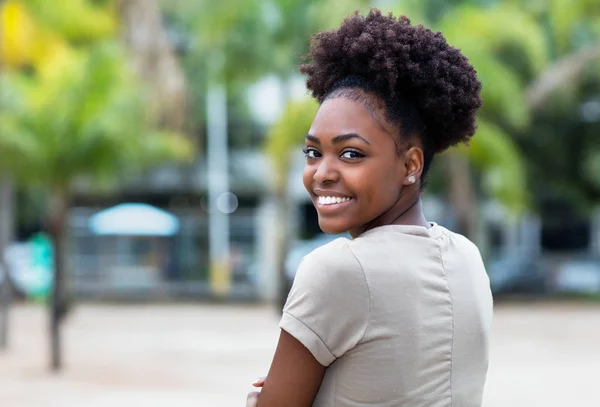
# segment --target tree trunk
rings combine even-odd
[[[178,63],[173,47],[163,26],[159,6],[156,0],[120,0],[119,8],[122,24],[122,35],[124,42],[132,53],[134,68],[138,77],[142,79],[150,90],[150,97],[148,101],[152,108],[153,118],[159,127],[166,128],[175,131],[184,132],[186,123],[186,95],[185,77]]]
[[[62,353],[62,341],[60,329],[61,324],[66,314],[67,308],[67,235],[68,205],[69,197],[66,189],[58,189],[53,192],[51,197],[49,217],[49,230],[53,247],[54,269],[54,277],[52,289],[52,293],[49,304],[50,322],[50,330],[51,370],[56,371],[61,370],[63,364]]]
[[[8,267],[4,257],[4,253],[7,246],[13,239],[14,234],[13,195],[13,186],[11,181],[5,177],[0,180],[0,349],[5,349],[8,345],[9,315],[12,293],[8,272]]]
[[[450,179],[450,202],[453,208],[457,222],[457,232],[472,240],[475,238],[477,217],[477,207],[470,172],[468,158],[455,151],[447,152],[447,161]]]

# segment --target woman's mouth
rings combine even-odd
[[[330,205],[338,203],[346,202],[348,200],[353,199],[349,197],[345,197],[325,196],[318,196],[317,199],[318,203],[322,205]]]
[[[317,196],[316,205],[318,212],[326,214],[331,214],[342,210],[352,202],[355,199],[350,197],[326,196]]]

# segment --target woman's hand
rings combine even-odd
[[[258,405],[258,399],[260,392],[261,391],[253,391],[255,392],[250,392],[247,397],[247,402],[246,407],[257,407]],[[251,384],[255,387],[260,388],[264,387],[263,386],[265,381],[265,377],[261,377]]]

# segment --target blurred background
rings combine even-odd
[[[296,68],[314,32],[337,27],[345,15],[374,6],[439,30],[472,61],[482,82],[484,103],[477,133],[469,148],[457,148],[436,158],[423,201],[427,218],[471,238],[481,248],[496,300],[494,334],[484,406],[599,406],[600,396],[593,390],[600,373],[600,25],[600,1],[591,0],[0,0],[0,406],[5,407],[132,405],[224,406],[243,405],[251,381],[267,372],[278,334],[277,319],[301,257],[336,237],[321,234],[314,209],[301,183],[303,140],[316,109]]]

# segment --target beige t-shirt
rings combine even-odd
[[[401,225],[384,226],[369,230],[353,240],[341,238],[319,248],[305,257],[300,265],[279,326],[306,346],[320,363],[328,367],[313,406],[350,407],[368,406],[437,407],[480,407],[488,364],[488,353],[492,316],[492,298],[487,274],[477,247],[465,238],[433,223],[431,228]]]

